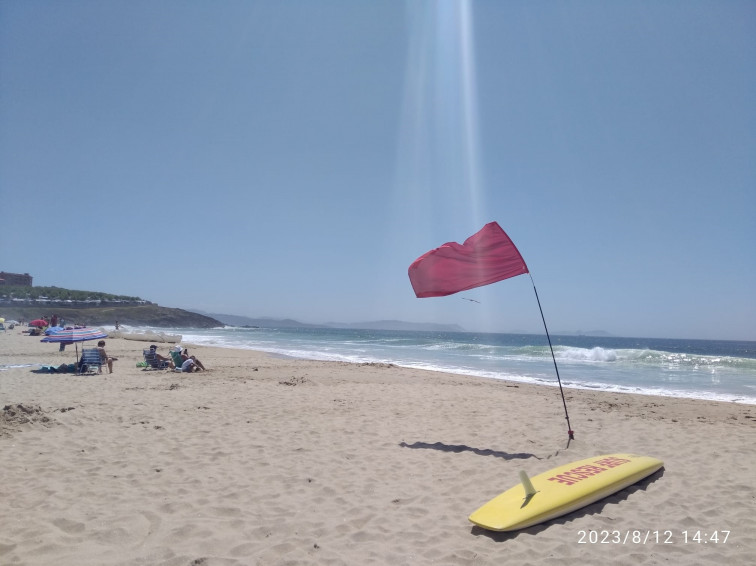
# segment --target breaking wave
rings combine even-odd
[[[590,349],[570,347],[560,347],[555,353],[555,357],[560,360],[595,362],[613,362],[617,360],[618,356],[616,351],[612,349],[606,349],[599,347],[595,347]]]

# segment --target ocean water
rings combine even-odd
[[[361,363],[372,362],[552,386],[558,385],[546,335],[364,330],[320,328],[290,329],[228,327],[204,330],[176,328],[168,332],[182,334],[184,343],[259,350],[278,355],[304,359]],[[551,336],[562,383],[565,387],[715,400],[756,404],[756,342],[572,336]]]

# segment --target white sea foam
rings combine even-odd
[[[560,347],[555,353],[555,357],[560,360],[592,362],[613,362],[617,360],[617,354],[615,350],[596,347],[590,349],[571,347]]]

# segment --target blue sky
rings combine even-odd
[[[604,330],[620,336],[756,339],[756,3],[745,1],[582,2],[416,1],[32,1],[0,2],[0,270],[31,273],[36,284],[140,296],[166,306],[317,322],[391,319],[459,324],[468,330],[543,331],[529,277],[523,276],[475,290],[443,299],[415,299],[407,275],[408,265],[421,254],[448,241],[461,241],[496,219],[520,249],[534,277],[550,330]]]

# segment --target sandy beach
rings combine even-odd
[[[114,374],[84,375],[39,373],[36,364],[58,365],[76,360],[72,345],[63,352],[15,329],[0,334],[0,367],[0,383],[0,448],[3,459],[0,479],[0,563],[4,565],[173,565],[180,566],[318,564],[338,565],[663,564],[753,564],[756,556],[756,406],[571,390],[565,392],[576,439],[567,447],[566,425],[558,389],[371,364],[352,364],[283,359],[252,351],[188,346],[211,371],[191,374],[137,368],[145,343],[118,339],[107,340],[107,351],[116,358]],[[482,504],[517,483],[520,469],[534,475],[575,460],[616,452],[631,452],[663,459],[665,469],[634,486],[562,518],[514,533],[492,533],[473,526],[466,517]]]

